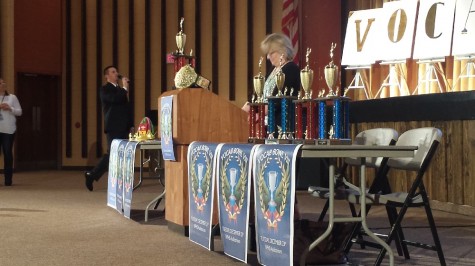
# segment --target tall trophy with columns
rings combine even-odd
[[[169,61],[174,63],[174,68],[176,73],[184,66],[188,64],[192,66],[194,69],[195,65],[195,58],[193,55],[192,49],[189,54],[190,55],[185,54],[184,49],[185,49],[186,39],[186,35],[183,30],[184,18],[182,17],[179,24],[180,25],[180,29],[178,33],[176,35],[176,43],[178,50],[175,50],[177,51],[171,53],[167,58],[167,62]]]
[[[254,95],[252,99],[250,104],[249,117],[249,138],[248,142],[253,143],[264,143],[265,136],[266,132],[265,127],[265,107],[266,105],[263,93],[265,81],[264,75],[263,77],[261,70],[263,59],[263,57],[261,57],[258,64],[259,70],[258,75],[254,76],[253,79]]]
[[[330,63],[325,67],[324,72],[325,80],[329,90],[328,94],[324,97],[316,98],[319,117],[318,122],[318,137],[320,144],[350,144],[351,140],[349,137],[349,98],[344,96],[340,96],[337,88],[338,78],[338,67],[333,63],[334,50],[336,47],[336,43],[332,43],[330,47]],[[327,110],[331,108],[331,117],[327,111]]]
[[[290,94],[288,94],[289,88],[285,88],[285,73],[282,71],[284,55],[283,53],[280,58],[280,63],[275,76],[275,81],[277,89],[277,95],[267,97],[268,103],[268,136],[265,143],[279,143],[283,144],[292,143],[294,136],[294,105],[293,100],[297,98],[293,96],[287,96],[293,94],[293,90],[298,88],[290,88]],[[280,122],[280,127],[277,127],[278,122]],[[280,117],[276,116],[279,111]],[[277,121],[278,117],[280,121]]]
[[[306,56],[306,65],[300,72],[301,84],[303,91],[304,96],[294,101],[295,105],[295,138],[294,143],[311,144],[315,144],[316,134],[315,120],[316,104],[312,97],[312,86],[314,74],[312,69],[310,69],[309,60],[311,49],[307,47]]]

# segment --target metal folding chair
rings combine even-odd
[[[385,205],[388,212],[388,218],[391,225],[391,229],[386,239],[386,243],[390,244],[393,239],[399,239],[404,246],[409,245],[417,247],[436,251],[441,265],[446,265],[444,256],[437,230],[431,209],[429,200],[423,180],[423,176],[428,168],[437,148],[442,136],[442,132],[439,129],[430,127],[409,130],[403,133],[399,138],[396,145],[407,146],[418,146],[413,158],[392,158],[388,159],[386,167],[378,173],[377,179],[381,182],[387,182],[387,175],[389,171],[400,170],[417,172],[416,176],[407,192],[388,192],[382,191],[379,193],[367,193],[366,200],[367,204],[374,204]],[[403,233],[403,229],[401,225],[407,211],[410,207],[424,207],[433,239],[434,244],[428,244],[406,240]],[[349,202],[354,203],[359,203],[359,193],[352,193],[348,198]],[[385,249],[381,249],[380,253],[376,261],[375,265],[380,265],[386,253]],[[357,236],[358,232],[354,232],[353,237]],[[348,244],[347,252],[352,245]],[[406,257],[409,259],[409,253]],[[402,175],[408,177],[410,175]]]

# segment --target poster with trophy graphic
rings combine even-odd
[[[168,160],[175,161],[175,158],[173,146],[172,112],[173,96],[167,96],[165,97],[161,97],[160,123],[160,131],[162,151],[162,155],[164,160]]]
[[[134,175],[135,157],[135,153],[138,142],[132,141],[127,143],[124,154],[124,194],[124,201],[123,206],[124,212],[124,216],[130,219],[131,208],[132,200],[132,195],[134,184]]]
[[[111,144],[110,153],[109,163],[108,178],[107,201],[107,206],[112,207],[110,208],[116,209],[116,189],[118,182],[117,183],[118,177],[118,173],[120,169],[118,167],[118,148],[121,142],[126,140],[114,139]]]
[[[210,250],[212,238],[211,234],[213,209],[214,187],[214,179],[215,153],[218,143],[193,142],[189,145],[187,157],[188,167],[188,182],[189,214],[189,240]]]
[[[260,264],[265,265],[293,265],[293,245],[294,229],[293,225],[294,215],[295,189],[295,183],[296,161],[298,152],[301,145],[259,145],[254,152],[252,161],[255,202],[256,235],[257,243],[257,256]]]
[[[249,211],[250,209],[249,203],[250,199],[251,177],[251,162],[253,147],[255,146],[248,144],[220,144],[217,149],[216,154],[217,161],[216,174],[216,179],[219,221],[221,236],[225,254],[243,262],[247,263]]]
[[[118,168],[117,175],[116,197],[116,209],[119,213],[123,214],[123,204],[124,182],[124,158],[126,148],[128,141],[121,141],[118,146],[117,153],[117,170]]]

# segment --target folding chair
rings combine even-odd
[[[355,137],[354,144],[357,145],[394,145],[398,137],[398,133],[396,130],[389,128],[376,128],[374,129],[369,129],[361,132]],[[335,194],[335,199],[346,200],[347,196],[347,189],[354,190],[360,189],[346,180],[345,175],[348,166],[360,166],[361,162],[358,158],[345,158],[343,165],[339,170],[339,174],[335,178],[335,187],[337,188]],[[307,191],[313,196],[322,198],[327,200],[320,214],[318,221],[323,221],[324,218],[328,210],[329,204],[328,196],[329,194],[329,188],[310,186]],[[365,164],[367,168],[374,168],[376,171],[381,165],[383,158],[366,158],[366,162]],[[356,211],[353,203],[350,202],[349,205],[352,215],[357,216]]]
[[[437,230],[432,213],[429,200],[425,186],[423,181],[423,177],[436,151],[442,135],[439,129],[430,127],[407,130],[398,139],[396,146],[418,146],[413,158],[388,158],[387,167],[378,174],[378,179],[386,178],[387,174],[390,170],[395,169],[418,172],[410,188],[407,192],[397,192],[377,194],[367,193],[367,204],[374,204],[385,205],[388,211],[388,218],[391,224],[391,229],[386,239],[386,243],[390,244],[393,239],[400,239],[403,244],[436,251],[441,265],[446,265],[444,256]],[[407,210],[412,207],[424,207],[433,239],[434,244],[428,244],[406,240],[402,233],[403,229],[401,225]],[[348,198],[349,202],[354,203],[359,203],[359,194],[353,192]],[[381,264],[386,252],[385,248],[381,250],[375,265]],[[358,234],[354,232],[353,237]],[[400,208],[398,213],[396,208]]]

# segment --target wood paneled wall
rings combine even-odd
[[[1,0],[0,3],[0,76],[4,78],[6,83],[11,86],[10,90],[14,89],[13,88],[12,84],[14,84],[14,70],[12,67],[14,63],[14,56],[13,58],[14,49],[14,0]]]
[[[425,175],[424,180],[430,199],[442,202],[455,203],[457,206],[464,205],[475,207],[475,169],[475,163],[473,159],[475,155],[475,120],[456,120],[454,121],[424,121],[361,123],[352,125],[351,133],[355,134],[366,129],[381,127],[387,127],[396,129],[400,134],[410,129],[422,127],[435,127],[441,129],[443,136],[442,140],[438,147],[437,152],[431,163],[428,171]],[[415,176],[415,172],[394,171],[390,173],[390,180],[393,190],[399,190],[406,191],[409,187],[409,181]],[[368,175],[374,176],[372,171],[368,170]]]
[[[102,129],[102,116],[98,94],[98,89],[104,81],[101,69],[109,65],[116,65],[122,74],[129,77],[133,83],[129,97],[134,106],[134,116],[136,125],[151,110],[156,109],[158,96],[163,92],[172,89],[174,75],[173,64],[166,64],[166,55],[176,50],[175,36],[179,29],[179,19],[184,16],[184,31],[187,36],[185,51],[188,55],[192,49],[197,61],[196,71],[212,81],[212,90],[220,96],[240,106],[248,99],[248,90],[252,88],[252,76],[256,74],[258,59],[261,54],[259,43],[267,34],[281,29],[282,0],[235,1],[201,0],[82,0],[64,2],[64,30],[63,107],[63,166],[92,165],[96,160],[87,160],[92,153],[97,158],[102,154],[106,141]]]

